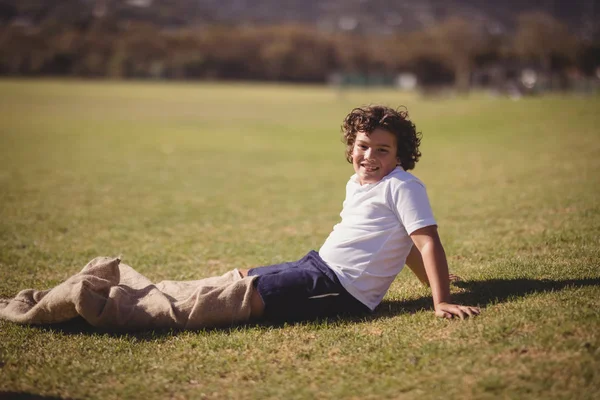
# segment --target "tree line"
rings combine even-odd
[[[144,22],[95,19],[86,24],[74,25],[54,23],[35,25],[11,22],[0,25],[0,74],[14,76],[63,76],[118,79],[137,78],[283,81],[296,82],[326,82],[333,73],[392,76],[405,71],[413,71],[421,83],[431,85],[452,83],[460,90],[468,89],[472,72],[477,68],[496,63],[527,65],[555,74],[565,74],[572,70],[584,75],[593,75],[600,64],[600,42],[580,39],[571,34],[566,26],[548,14],[535,12],[519,15],[514,33],[508,34],[491,33],[483,24],[454,17],[422,31],[384,36],[366,36],[348,33],[318,31],[313,27],[296,24],[264,26],[214,26],[167,28]]]

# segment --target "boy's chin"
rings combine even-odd
[[[375,183],[381,180],[383,176],[380,176],[380,174],[367,173],[359,172],[358,175],[361,184],[370,184]]]

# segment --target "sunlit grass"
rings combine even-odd
[[[77,398],[353,398],[593,398],[600,388],[600,115],[600,98],[550,97],[515,101],[478,94],[465,98],[430,100],[394,91],[357,90],[340,93],[326,88],[246,84],[242,85],[28,81],[1,81],[0,92],[0,296],[7,297],[26,287],[46,288],[60,282],[98,255],[117,255],[152,279],[193,279],[230,270],[298,259],[311,249],[318,249],[339,217],[345,184],[352,171],[344,158],[338,127],[350,108],[369,102],[406,106],[423,135],[423,156],[414,173],[425,181],[453,271],[467,280],[453,289],[456,300],[484,307],[482,316],[467,322],[435,320],[427,293],[407,271],[402,272],[375,315],[365,320],[330,320],[287,326],[251,326],[222,331],[152,333],[111,337],[79,326],[32,328],[0,322],[0,390]]]

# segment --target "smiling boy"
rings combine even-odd
[[[341,219],[318,252],[312,251],[299,261],[240,271],[242,277],[255,276],[252,300],[252,317],[280,320],[294,320],[341,314],[357,314],[373,311],[382,300],[394,279],[406,263],[422,282],[431,286],[435,315],[449,319],[455,316],[462,318],[479,314],[479,308],[452,304],[450,298],[448,265],[424,185],[418,178],[408,172],[420,158],[420,135],[406,113],[382,106],[369,106],[352,110],[345,118],[342,128],[348,162],[352,163],[355,173],[347,184]]]
[[[357,315],[373,311],[382,300],[394,280],[406,263],[421,281],[431,287],[435,314],[446,319],[457,316],[462,319],[479,314],[479,308],[452,304],[450,298],[448,264],[423,182],[408,172],[420,158],[420,135],[405,111],[398,111],[382,106],[355,108],[346,116],[342,128],[347,160],[352,164],[355,172],[347,183],[341,218],[318,252],[312,251],[298,261],[240,271],[236,269],[221,276],[188,282],[164,281],[155,285],[116,258],[99,257],[91,261],[84,269],[53,289],[43,291],[23,290],[12,300],[0,300],[0,318],[20,323],[42,323],[61,322],[80,314],[93,325],[111,329],[137,329],[174,328],[195,329],[227,325],[260,319],[292,321],[344,314]]]

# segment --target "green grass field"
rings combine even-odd
[[[351,107],[369,103],[405,104],[423,136],[422,157],[414,172],[427,186],[452,271],[465,279],[452,288],[455,301],[482,307],[482,315],[469,321],[435,319],[428,291],[405,269],[373,316],[361,320],[333,319],[284,326],[252,325],[223,330],[110,335],[92,330],[79,321],[58,326],[28,327],[0,321],[0,397],[18,393],[82,399],[166,398],[473,399],[594,399],[600,390],[600,97],[547,97],[514,101],[477,95],[466,98],[431,100],[392,91],[352,90],[341,95],[326,88],[292,86],[31,81],[0,81],[0,297],[11,297],[23,288],[48,288],[61,282],[98,255],[123,255],[124,261],[155,281],[166,279],[195,279],[231,270],[298,259],[311,249],[318,249],[339,217],[345,184],[353,169],[344,159],[338,126]]]

